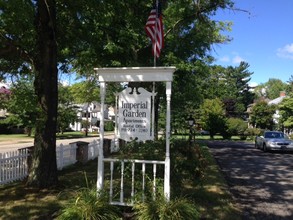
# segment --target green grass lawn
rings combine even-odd
[[[21,140],[25,139],[23,140],[30,140],[34,137],[29,137],[25,134],[0,134],[0,143],[6,141],[21,139]]]
[[[96,180],[97,166],[97,161],[93,160],[84,165],[78,164],[72,166],[59,172],[59,181],[60,183],[58,188],[49,190],[39,190],[32,188],[26,187],[24,182],[18,182],[4,186],[0,186],[0,219],[53,219],[53,216],[57,214],[61,207],[68,199],[73,191],[86,185],[85,176],[85,172],[89,182],[95,184]],[[224,220],[231,219],[235,220],[240,219],[240,211],[233,205],[233,201],[227,189],[227,185],[207,147],[203,145],[201,149],[203,155],[206,160],[206,167],[200,184],[195,184],[188,182],[184,185],[184,196],[193,200],[200,211],[202,217],[206,219],[222,219]]]

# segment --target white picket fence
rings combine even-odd
[[[88,148],[88,160],[91,160],[97,158],[98,154],[98,147],[100,143],[98,139],[98,141],[94,140],[93,142],[89,143]]]
[[[61,144],[56,148],[57,170],[61,170],[65,167],[75,163],[77,162],[76,157],[76,152],[77,146],[74,142],[74,144],[65,145]]]
[[[0,153],[0,185],[15,181],[24,179],[28,174],[28,171],[27,158],[29,155],[28,149],[20,149],[22,150],[8,152],[4,153]]]
[[[28,164],[29,150],[25,148],[18,150],[4,153],[0,153],[0,186],[15,181],[22,180],[28,176]],[[56,148],[57,170],[61,170],[65,167],[77,163],[77,158],[76,154],[77,150],[77,143],[72,143],[68,145],[59,144]],[[98,155],[98,149],[99,141],[94,141],[88,144],[88,150],[87,154],[88,160],[95,159]]]
[[[104,158],[103,160],[105,167],[109,168],[110,172],[109,179],[109,195],[110,203],[114,205],[129,206],[133,206],[135,199],[139,199],[139,195],[141,196],[141,200],[144,201],[146,195],[147,182],[152,182],[152,197],[155,198],[157,191],[157,167],[160,166],[165,166],[165,161],[147,160],[123,159]],[[147,176],[147,170],[153,175]],[[128,178],[128,182],[131,182],[131,186],[126,184]],[[141,175],[136,175],[137,171]],[[118,171],[118,177],[114,178],[117,174]],[[109,166],[106,166],[106,163],[109,163]],[[139,184],[141,188],[137,188]],[[128,191],[128,196],[127,194],[125,191]]]

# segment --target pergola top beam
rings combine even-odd
[[[121,68],[96,68],[94,69],[95,71],[98,76],[98,81],[101,82],[169,82],[173,81],[173,74],[176,69],[175,67],[125,67]]]

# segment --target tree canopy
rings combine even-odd
[[[267,102],[263,101],[259,101],[252,107],[252,111],[250,117],[250,123],[255,126],[254,127],[263,129],[267,129],[272,130],[274,127],[273,115],[274,115],[276,108],[276,106],[274,105],[269,105]]]
[[[0,78],[9,76],[34,75],[34,90],[36,95],[38,112],[36,123],[35,144],[32,169],[29,176],[28,183],[43,188],[58,184],[56,165],[56,138],[58,95],[58,71],[69,72],[75,71],[82,75],[87,76],[92,75],[94,67],[137,66],[152,66],[151,45],[144,32],[144,26],[152,5],[152,1],[136,1],[130,0],[120,1],[108,0],[104,1],[84,0],[77,1],[49,0],[0,0]],[[231,8],[233,4],[231,0],[199,1],[162,1],[165,31],[165,46],[157,65],[177,65],[179,78],[191,70],[196,75],[198,60],[205,62],[212,59],[209,54],[213,44],[226,42],[230,39],[222,35],[222,31],[230,28],[231,23],[211,20],[211,16],[221,9]]]
[[[280,123],[286,128],[292,129],[293,127],[293,99],[291,96],[290,98],[286,98],[280,103],[279,108],[281,117],[280,119]]]
[[[20,78],[16,83],[12,85],[11,89],[11,93],[10,97],[6,101],[6,108],[10,115],[5,119],[6,123],[11,125],[23,127],[25,128],[28,135],[30,136],[33,128],[35,128],[36,121],[38,112],[37,105],[37,99],[34,93],[33,81],[31,77],[27,78]]]
[[[202,123],[203,129],[210,131],[210,135],[213,139],[213,136],[217,133],[222,131],[225,126],[225,111],[224,106],[220,99],[216,98],[214,99],[208,99],[204,100],[204,101],[200,108],[200,118]]]
[[[262,84],[257,87],[257,93],[259,97],[265,97],[272,100],[277,98],[280,96],[280,92],[288,90],[287,89],[288,85],[280,80],[281,79],[277,79],[271,78],[266,82]]]

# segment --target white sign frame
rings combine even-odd
[[[167,103],[166,112],[166,148],[165,161],[164,184],[164,193],[167,201],[171,200],[170,199],[170,128],[171,106],[171,86],[173,79],[173,74],[177,68],[173,67],[124,67],[122,68],[94,68],[95,71],[98,76],[98,80],[100,84],[101,107],[100,124],[100,147],[99,158],[98,162],[97,185],[97,190],[101,190],[103,187],[103,175],[104,171],[103,162],[103,152],[104,130],[104,117],[105,103],[106,82],[166,82],[166,99]]]
[[[154,116],[154,98],[157,93],[149,92],[141,87],[132,89],[128,87],[118,94],[118,103],[118,107],[116,117],[117,117],[115,125],[116,136],[121,139],[126,141],[130,141],[134,140],[139,141],[154,140],[154,119],[153,114]]]

